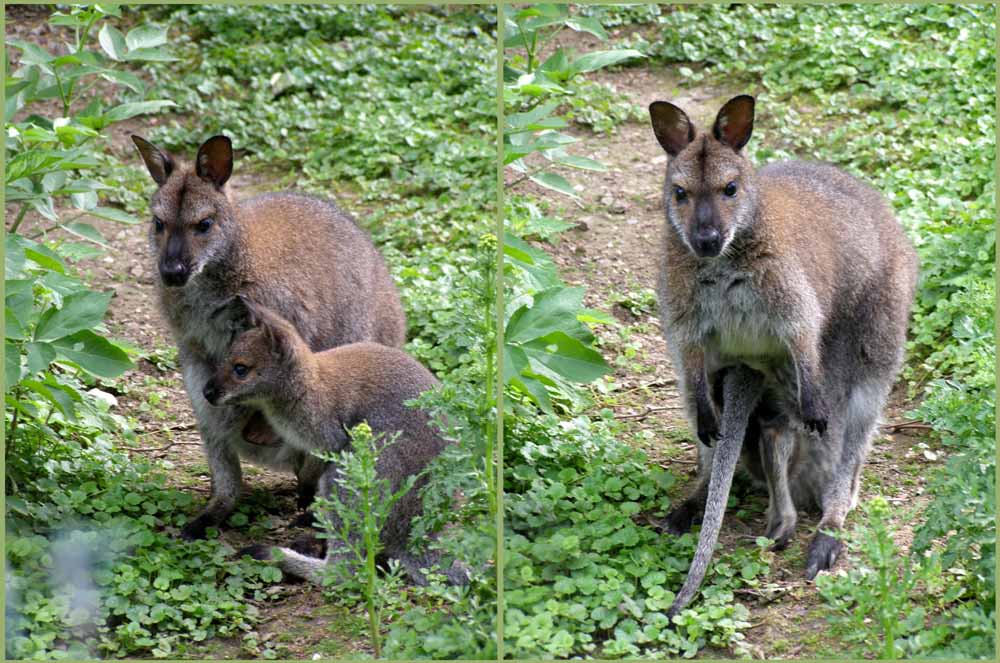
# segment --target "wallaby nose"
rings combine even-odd
[[[216,405],[219,397],[219,392],[213,380],[209,380],[203,389],[203,396],[212,406]]]
[[[184,263],[178,260],[172,260],[160,264],[160,270],[161,277],[165,285],[172,287],[184,286],[189,276],[189,269]]]
[[[697,229],[692,239],[692,246],[696,254],[700,257],[715,257],[721,252],[722,244],[722,240],[721,235],[718,230],[713,227],[705,227]]]

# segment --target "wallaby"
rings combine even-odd
[[[241,330],[226,305],[236,294],[273,308],[289,320],[312,349],[320,350],[359,341],[372,341],[397,348],[405,342],[405,319],[396,289],[382,258],[364,231],[333,203],[316,197],[290,193],[262,194],[236,203],[226,185],[233,171],[233,150],[229,137],[213,136],[200,147],[193,165],[177,163],[170,155],[139,136],[131,137],[158,187],[151,200],[150,239],[159,266],[159,303],[178,345],[178,356],[187,390],[194,409],[212,477],[211,497],[205,510],[182,529],[183,539],[204,538],[206,528],[222,523],[233,510],[241,489],[241,459],[297,474],[300,508],[308,504],[325,466],[314,457],[277,440],[259,413],[244,407],[211,408],[203,398],[203,388],[217,364],[223,360],[235,333]]]
[[[857,500],[860,473],[883,406],[901,365],[908,318],[917,280],[916,253],[880,193],[831,165],[803,162],[775,163],[756,170],[742,152],[753,131],[755,100],[742,94],[723,105],[710,132],[699,132],[683,110],[665,101],[651,103],[650,114],[655,136],[668,155],[664,193],[665,222],[662,265],[657,289],[662,326],[678,375],[688,418],[697,431],[700,479],[694,494],[667,516],[663,528],[674,533],[686,531],[705,511],[705,521],[720,522],[726,499],[707,501],[714,470],[712,442],[719,434],[719,411],[725,421],[728,405],[722,376],[731,368],[744,366],[763,374],[763,395],[750,417],[743,441],[743,462],[754,477],[768,484],[767,535],[779,550],[793,538],[798,508],[817,507],[823,514],[807,554],[806,575],[809,579],[833,565],[843,545],[826,531],[839,529]],[[704,569],[712,550],[700,544],[691,569]],[[683,607],[679,596],[672,613]]]
[[[234,305],[246,309],[250,328],[235,339],[228,355],[204,388],[205,400],[216,406],[239,405],[259,408],[286,443],[306,453],[317,451],[339,452],[351,446],[347,431],[360,422],[367,422],[382,444],[376,468],[379,477],[390,481],[392,492],[398,491],[409,477],[420,474],[448,443],[429,426],[429,417],[419,409],[407,407],[404,403],[439,384],[425,367],[401,350],[369,342],[354,343],[314,353],[289,322],[268,309],[237,298]],[[397,558],[414,577],[422,563],[407,551],[411,520],[423,510],[419,490],[427,481],[423,474],[410,491],[394,504],[381,533],[384,556]],[[324,560],[282,547],[279,567],[292,575],[321,583],[324,566],[346,552],[331,541]],[[320,479],[320,496],[337,489],[338,464],[330,463]],[[243,551],[259,559],[272,559],[270,546],[255,545]],[[330,512],[325,517],[336,526],[337,514]]]

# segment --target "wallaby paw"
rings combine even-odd
[[[314,535],[305,535],[296,538],[286,546],[290,549],[301,554],[312,557],[321,558],[325,557],[326,551],[326,539],[322,539]]]
[[[180,536],[184,541],[201,540],[206,538],[208,527],[214,526],[213,520],[203,514],[198,516],[189,522],[181,529]]]
[[[829,416],[826,407],[820,399],[814,396],[809,396],[803,395],[801,405],[801,413],[804,425],[810,431],[815,432],[822,436],[826,432]]]
[[[693,503],[686,501],[670,512],[660,523],[659,527],[660,531],[672,535],[678,536],[687,533],[696,522],[700,522],[702,513]]]
[[[836,538],[822,532],[817,532],[810,544],[807,554],[805,576],[807,580],[813,580],[820,571],[831,569],[845,545]]]
[[[296,500],[298,509],[303,510],[307,510],[312,504],[315,498],[316,493],[316,489],[315,485],[310,488],[303,488],[300,486],[297,491],[297,500]]]
[[[778,520],[768,526],[765,536],[774,541],[770,548],[771,551],[780,551],[786,549],[794,537],[796,529],[796,521],[793,517],[792,519]]]
[[[699,403],[696,409],[696,416],[697,436],[700,442],[705,446],[712,447],[718,439],[720,434],[719,421],[707,403],[703,404]]]
[[[238,551],[237,556],[239,558],[244,556],[248,556],[259,561],[268,561],[272,559],[272,547],[265,544],[255,544],[245,547]]]

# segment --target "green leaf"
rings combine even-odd
[[[141,48],[130,52],[125,56],[125,60],[131,62],[166,62],[179,60],[168,52],[158,48]]]
[[[102,246],[108,246],[104,238],[98,230],[93,226],[89,224],[81,222],[75,222],[60,226],[64,229],[73,234]]]
[[[160,46],[167,42],[167,29],[149,24],[143,24],[129,31],[125,38],[125,42],[129,51],[142,48],[148,48]]]
[[[76,418],[74,402],[80,400],[79,394],[70,387],[47,380],[43,383],[36,380],[24,380],[20,383],[50,402],[71,421]]]
[[[48,368],[51,363],[55,360],[56,356],[55,350],[51,344],[42,342],[30,342],[26,344],[27,354],[27,365],[30,376]]]
[[[35,330],[35,340],[42,341],[59,339],[79,331],[92,328],[101,322],[109,304],[112,294],[92,291],[84,291],[66,297],[61,308],[49,308],[42,316]]]
[[[21,352],[18,345],[5,340],[5,393],[19,382],[21,371]]]
[[[599,353],[575,338],[561,331],[556,331],[542,337],[537,338],[521,346],[532,361],[536,361],[570,381],[581,383],[588,383],[609,372],[610,368]]]
[[[584,293],[584,288],[569,288],[562,286],[557,286],[536,294],[532,306],[522,306],[512,315],[506,327],[504,338],[507,343],[522,343],[548,334],[555,331],[567,331],[567,325],[579,325],[575,315],[581,307]]]
[[[603,51],[597,51],[586,54],[576,59],[570,66],[571,70],[576,74],[595,71],[610,66],[632,59],[646,57],[641,52],[631,49],[621,49],[623,50]]]
[[[171,107],[176,105],[173,101],[165,100],[152,100],[154,101],[131,102],[121,104],[107,111],[102,117],[108,124],[121,121],[135,116],[155,112],[167,107]]]
[[[529,177],[530,180],[544,187],[578,199],[578,195],[571,184],[560,174],[549,172],[543,172]]]
[[[127,50],[126,42],[124,36],[119,30],[106,22],[102,27],[98,35],[99,43],[108,56],[117,61],[123,61]]]
[[[574,30],[589,33],[604,41],[608,40],[608,35],[598,19],[594,17],[573,16],[566,21],[566,25]]]
[[[10,40],[6,42],[8,46],[13,46],[21,50],[20,63],[24,65],[39,65],[45,72],[51,72],[51,68],[48,65],[55,57],[39,45],[33,43],[20,40]]]
[[[140,223],[140,220],[124,211],[115,208],[101,207],[97,207],[88,211],[88,215],[109,220],[128,225],[134,225]]]
[[[553,155],[546,153],[545,156],[549,157],[551,161],[559,164],[581,169],[599,172],[606,172],[607,168],[603,163],[589,158],[565,154]]]
[[[134,366],[125,351],[118,346],[88,329],[76,333],[71,336],[60,338],[52,343],[59,355],[73,362],[86,371],[98,377],[109,379],[116,377]]]

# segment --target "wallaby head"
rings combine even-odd
[[[232,240],[235,229],[235,215],[225,187],[233,168],[233,152],[230,139],[225,136],[215,136],[206,141],[199,149],[193,166],[177,163],[169,154],[141,137],[133,135],[132,139],[158,187],[151,200],[152,225],[150,231],[151,242],[157,255],[158,269],[164,286],[172,288],[183,287],[193,275],[197,275],[215,256],[224,252]]]
[[[203,395],[211,405],[242,404],[252,404],[270,400],[273,396],[287,393],[294,382],[293,373],[309,349],[292,324],[268,308],[254,304],[239,295],[231,304],[241,314],[246,316],[247,329],[235,338],[224,361],[218,366],[213,376],[206,384],[203,390]]]
[[[649,110],[655,137],[669,156],[664,193],[665,214],[670,226],[689,250],[699,258],[713,258],[724,252],[738,232],[752,223],[756,214],[757,192],[753,166],[741,151],[752,135],[754,116],[754,97],[742,95],[729,100],[720,110],[710,133],[699,131],[682,109],[668,102],[656,101],[650,105]]]

